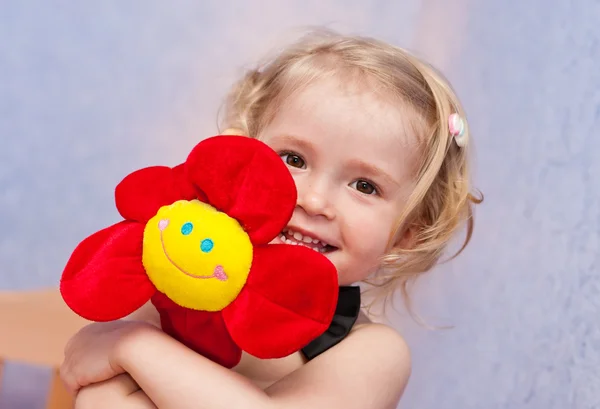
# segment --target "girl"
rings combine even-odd
[[[368,280],[389,295],[397,288],[406,296],[406,283],[434,266],[455,232],[466,223],[468,243],[473,226],[472,205],[480,201],[469,194],[468,130],[459,101],[447,82],[430,66],[401,49],[372,39],[349,37],[327,32],[310,35],[284,50],[271,61],[250,72],[235,86],[226,102],[225,133],[237,133],[260,139],[281,155],[294,178],[298,193],[297,205],[289,224],[276,241],[302,245],[319,240],[339,272],[340,302],[357,302],[353,284]],[[234,370],[225,369],[197,354],[161,332],[157,312],[149,304],[125,321],[90,324],[75,335],[67,347],[61,372],[64,382],[76,395],[77,408],[348,408],[373,409],[396,407],[410,375],[410,353],[402,337],[389,327],[370,322],[365,315],[353,316],[342,340],[323,339],[285,358],[265,361],[246,355]]]

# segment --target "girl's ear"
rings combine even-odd
[[[417,227],[413,224],[406,226],[402,234],[395,243],[394,247],[399,247],[405,249],[410,249],[414,248],[416,243]]]
[[[246,136],[244,132],[242,130],[235,128],[228,128],[221,132],[221,135],[231,135]]]

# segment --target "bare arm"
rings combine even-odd
[[[89,385],[81,389],[75,397],[76,409],[110,408],[127,409],[158,409],[155,405],[129,374],[124,373],[102,382]],[[126,321],[140,321],[145,322],[154,326],[160,329],[160,315],[150,301],[140,308],[128,316],[122,319]]]
[[[80,391],[76,398],[75,409],[111,408],[120,409],[158,409],[149,398],[128,374],[122,374],[108,380],[87,386]]]
[[[354,332],[341,343],[267,389],[263,391],[242,376],[218,365],[195,353],[163,333],[149,327],[133,333],[118,346],[117,361],[131,376],[159,409],[240,408],[282,408],[289,409],[312,408],[381,409],[394,408],[403,392],[410,373],[410,361],[408,348],[402,339],[391,329],[378,325],[368,325]]]
[[[141,321],[149,323],[159,328],[161,327],[160,318],[159,312],[149,300],[146,304],[126,317],[122,320],[135,321]]]

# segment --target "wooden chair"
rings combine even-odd
[[[65,389],[60,379],[58,370],[63,358],[64,346],[70,337],[89,322],[74,314],[64,303],[57,288],[32,291],[0,291],[0,381],[1,379],[4,361],[14,361],[36,365],[50,367],[53,371],[51,383],[46,401],[45,409],[71,409],[73,405],[72,398]]]

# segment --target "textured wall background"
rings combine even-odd
[[[215,120],[221,97],[245,64],[296,33],[295,26],[326,23],[335,28],[378,36],[413,49],[440,65],[464,100],[476,138],[476,183],[487,199],[478,210],[474,241],[462,257],[441,267],[418,283],[414,291],[417,308],[431,324],[455,324],[452,330],[431,332],[416,325],[402,314],[390,317],[411,344],[414,358],[413,377],[400,408],[490,409],[494,408],[577,409],[600,408],[600,339],[599,310],[600,172],[600,29],[600,3],[594,0],[566,1],[387,1],[264,1],[253,7],[241,2],[145,1],[88,3],[28,1],[0,3],[0,289],[22,289],[54,285],[71,250],[82,237],[116,220],[111,190],[123,175],[136,168],[152,164],[176,164],[200,138],[216,133]],[[46,371],[11,363],[6,374],[0,408],[41,408]]]
[[[538,409],[600,408],[600,319],[600,130],[600,2],[596,1],[507,1],[474,1],[466,7],[458,52],[440,59],[465,101],[475,134],[477,149],[477,184],[486,194],[486,202],[478,209],[475,240],[463,257],[441,268],[419,285],[419,303],[434,323],[457,325],[454,330],[432,333],[404,327],[415,354],[414,381],[407,393],[406,408],[534,408]],[[444,40],[436,44],[452,27],[440,25],[416,36],[429,39],[426,50],[435,60],[445,46]]]

